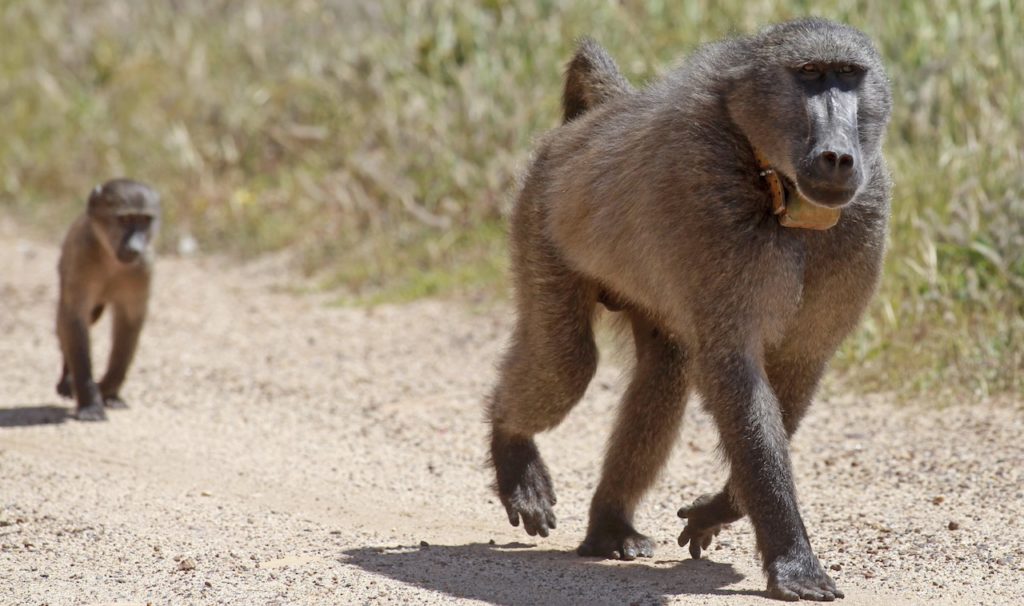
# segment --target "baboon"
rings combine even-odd
[[[63,358],[63,368],[56,389],[60,396],[77,399],[76,418],[85,421],[97,421],[106,419],[104,407],[122,408],[127,407],[119,392],[134,354],[147,311],[153,265],[153,242],[158,229],[160,206],[159,195],[147,185],[127,179],[115,179],[97,187],[90,193],[86,212],[73,223],[64,241],[58,267],[60,289],[57,316],[57,331]],[[97,385],[93,380],[89,328],[100,317],[107,304],[113,309],[113,339],[107,372]]]
[[[692,387],[715,422],[730,474],[721,492],[700,497],[678,512],[687,522],[678,540],[696,559],[726,523],[750,516],[772,598],[828,600],[843,596],[814,555],[798,509],[788,447],[830,358],[861,316],[879,281],[889,212],[890,180],[880,149],[891,109],[891,93],[881,60],[871,41],[857,29],[825,20],[805,19],[768,27],[756,34],[705,45],[661,80],[637,91],[620,75],[614,62],[594,41],[584,41],[569,65],[563,101],[565,123],[540,140],[509,220],[517,321],[488,408],[495,487],[513,526],[522,522],[528,535],[547,536],[556,523],[553,483],[532,436],[557,426],[584,393],[599,361],[592,328],[599,302],[631,323],[637,360],[610,441],[579,554],[627,560],[652,556],[652,542],[631,524],[638,501],[654,481],[676,439],[687,397]]]

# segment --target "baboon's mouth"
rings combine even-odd
[[[807,178],[793,180],[783,174],[782,179],[786,190],[787,198],[798,195],[811,204],[827,208],[837,209],[846,205],[852,201],[857,192],[858,188],[847,185],[840,185],[829,183],[817,183]]]

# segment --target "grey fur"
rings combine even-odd
[[[658,474],[672,446],[689,389],[697,390],[716,423],[731,472],[726,489],[679,511],[689,521],[679,539],[697,558],[723,524],[750,515],[773,598],[827,600],[842,596],[815,557],[798,510],[788,452],[788,436],[795,431],[836,348],[858,322],[879,281],[889,209],[890,181],[880,150],[892,100],[881,60],[867,36],[850,27],[812,18],[773,26],[757,33],[704,46],[662,80],[634,92],[597,44],[585,41],[568,69],[565,123],[541,139],[511,217],[512,273],[516,288],[517,323],[488,407],[497,490],[514,526],[522,519],[528,534],[546,536],[555,525],[553,485],[532,436],[557,425],[582,396],[598,362],[592,327],[597,302],[623,311],[633,325],[638,361],[612,437],[580,554],[628,559],[652,554],[651,542],[632,527],[634,507]],[[784,228],[771,213],[770,197],[754,156],[755,145],[790,187],[819,204],[843,207],[839,223],[827,232]]]
[[[126,407],[119,393],[134,355],[147,312],[153,266],[153,241],[158,230],[160,208],[159,195],[147,185],[127,179],[115,179],[95,188],[90,195],[86,211],[71,227],[64,241],[58,267],[60,287],[57,315],[57,331],[64,363],[56,390],[60,395],[77,399],[76,415],[77,419],[92,421],[105,419],[104,407],[117,408]],[[99,317],[107,304],[113,308],[113,341],[107,372],[98,384],[93,380],[89,328]]]

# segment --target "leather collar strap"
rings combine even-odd
[[[765,157],[756,148],[754,152],[760,171],[760,175],[766,180],[770,191],[773,214],[779,217],[780,224],[785,227],[819,230],[826,230],[836,225],[841,215],[841,209],[820,206],[809,201],[793,189],[786,188],[785,184],[775,170],[771,168]]]

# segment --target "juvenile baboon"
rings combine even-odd
[[[111,408],[126,408],[119,391],[135,352],[139,336],[146,316],[153,266],[152,246],[159,220],[159,195],[147,185],[127,179],[115,179],[95,188],[89,196],[87,211],[73,223],[64,241],[58,267],[60,286],[57,320],[57,331],[63,358],[63,369],[56,389],[61,396],[77,398],[76,418],[85,421],[105,420],[104,405]],[[107,372],[98,385],[93,381],[89,329],[109,304],[113,311],[113,340]]]
[[[632,527],[634,509],[659,472],[677,436],[685,401],[692,386],[716,423],[731,474],[721,493],[703,496],[678,513],[688,521],[678,540],[697,558],[724,524],[750,515],[772,597],[789,600],[842,597],[813,552],[798,509],[787,444],[805,412],[830,357],[858,321],[880,278],[891,186],[880,148],[891,107],[891,95],[880,59],[868,37],[850,26],[809,18],[769,27],[757,34],[706,45],[660,81],[634,91],[600,47],[585,40],[569,66],[564,97],[565,124],[542,138],[511,216],[510,235],[518,320],[488,407],[496,488],[513,526],[522,521],[528,534],[546,536],[555,525],[553,484],[532,436],[556,426],[580,399],[592,377],[598,360],[592,329],[597,302],[622,311],[632,325],[637,362],[609,442],[602,475],[591,504],[588,531],[578,551],[582,555],[627,559],[652,555],[652,542]]]

